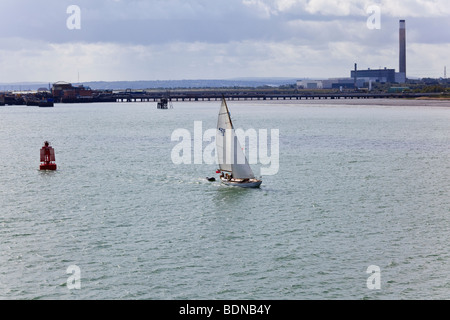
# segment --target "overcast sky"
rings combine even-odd
[[[407,49],[407,75],[411,77],[443,77],[445,65],[450,68],[450,0],[140,0],[0,0],[0,83],[32,81],[41,82],[67,81],[71,82],[86,81],[211,79],[227,79],[241,77],[273,77],[312,78],[349,77],[355,61],[360,69],[384,67],[398,69],[398,27],[400,19],[406,19]],[[70,4],[80,7],[80,29],[68,29],[67,22],[75,22],[73,13],[66,13]],[[374,11],[367,12],[368,7],[375,5],[380,9],[379,29],[368,28],[367,21],[378,22]]]

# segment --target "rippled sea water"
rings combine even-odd
[[[202,121],[202,129],[215,128],[220,101],[174,102],[172,110],[158,110],[155,103],[57,104],[52,108],[12,106],[0,107],[0,195],[0,298],[5,299],[449,299],[450,290],[450,101],[365,100],[318,101],[228,101],[235,127],[246,129],[279,129],[279,172],[264,178],[260,189],[239,189],[207,181],[204,177],[215,176],[215,164],[174,164],[170,155],[177,141],[170,141],[175,129],[185,129],[194,134],[194,121]],[[58,170],[54,172],[39,172],[39,150],[46,139],[55,147]],[[367,284],[371,264],[379,267],[380,288],[370,289]],[[80,289],[70,289],[71,265],[79,268]],[[261,164],[254,164],[253,169],[258,175]]]

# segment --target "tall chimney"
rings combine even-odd
[[[400,20],[399,31],[399,72],[404,74],[406,78],[406,35],[405,20]]]

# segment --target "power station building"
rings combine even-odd
[[[322,80],[322,85],[324,89],[353,89],[356,87],[362,87],[364,84],[364,79],[357,79],[356,83],[355,85],[354,79],[350,78],[333,78],[335,79]]]
[[[396,82],[395,71],[395,69],[389,69],[385,68],[383,69],[377,69],[359,70],[351,71],[351,78],[362,79],[366,82],[372,81],[373,82],[388,83],[392,83]]]
[[[399,72],[395,72],[395,69],[377,69],[357,70],[355,63],[355,70],[351,71],[351,78],[353,78],[356,84],[358,79],[362,79],[366,82],[393,83],[406,83],[406,31],[405,20],[400,20],[399,23]]]
[[[357,70],[357,65],[355,62],[355,68],[350,73],[350,78],[339,78],[324,80],[297,80],[297,87],[303,89],[346,89],[361,88],[368,84],[370,91],[372,83],[405,83],[407,78],[406,77],[406,31],[405,20],[399,20],[399,72],[397,72],[393,69],[384,68],[377,69]]]

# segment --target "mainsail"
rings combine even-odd
[[[231,172],[234,179],[251,179],[255,178],[252,170],[247,160],[235,133],[226,102],[224,98],[222,98],[222,102],[219,113],[218,120],[216,138],[216,145],[219,167],[221,171]]]

